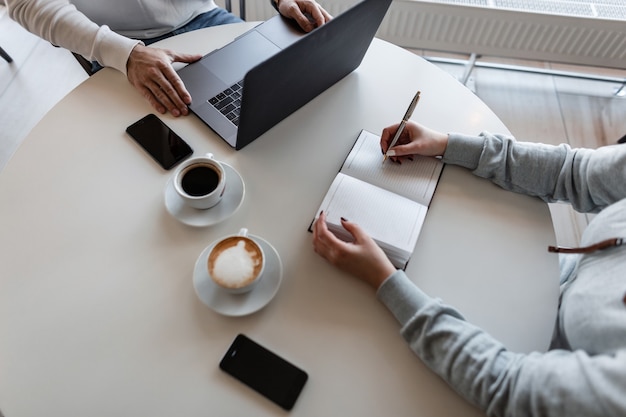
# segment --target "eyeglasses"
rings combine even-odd
[[[555,253],[591,253],[600,250],[604,250],[613,247],[617,247],[626,244],[626,239],[622,238],[611,238],[586,247],[568,248],[556,246],[548,246],[548,252]]]

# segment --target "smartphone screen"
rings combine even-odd
[[[307,373],[284,359],[253,341],[244,335],[239,333],[219,364],[221,369],[287,410],[291,410],[295,403],[308,378]]]
[[[151,157],[165,169],[169,170],[188,156],[192,154],[193,152],[189,145],[178,135],[174,132],[154,114],[149,114],[140,120],[134,123],[125,130]]]

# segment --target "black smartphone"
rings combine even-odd
[[[240,333],[235,339],[220,363],[220,369],[234,377],[266,397],[287,411],[292,409],[308,378],[307,373],[284,359]]]
[[[129,126],[126,131],[154,160],[166,170],[170,169],[194,152],[187,143],[154,114],[150,114]]]

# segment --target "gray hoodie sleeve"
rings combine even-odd
[[[623,350],[613,354],[591,356],[582,351],[555,350],[544,353],[519,354],[508,351],[501,343],[479,328],[464,320],[458,311],[425,294],[407,278],[403,271],[398,270],[382,284],[377,293],[378,298],[394,315],[401,325],[401,333],[411,348],[425,364],[441,377],[458,393],[491,416],[528,417],[536,416],[549,417],[577,416],[596,417],[626,415],[626,354]]]
[[[626,197],[626,148],[621,145],[608,146],[596,150],[588,149],[573,149],[564,144],[557,146],[543,144],[516,142],[513,138],[484,132],[478,137],[450,134],[448,146],[443,158],[444,162],[469,168],[476,175],[490,180],[504,189],[538,197],[547,202],[565,201],[570,202],[575,209],[582,212],[597,212],[616,201]]]

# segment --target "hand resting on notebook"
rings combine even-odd
[[[359,225],[342,219],[342,226],[355,237],[353,242],[345,242],[337,238],[326,226],[326,215],[322,212],[313,227],[313,244],[315,252],[343,271],[361,279],[376,289],[381,285],[383,281],[393,273],[396,269],[380,247],[373,240]]]

